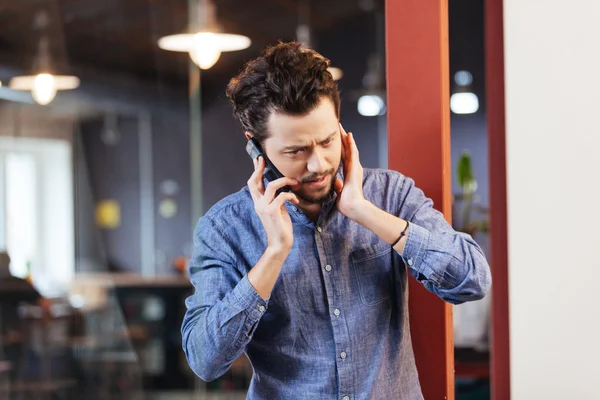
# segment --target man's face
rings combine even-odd
[[[299,184],[290,188],[300,199],[310,203],[320,203],[328,196],[332,189],[336,173],[341,162],[341,140],[339,124],[332,101],[327,98],[323,98],[317,107],[307,114],[300,116],[292,116],[274,113],[270,115],[267,125],[271,137],[264,141],[263,146],[267,156],[284,176],[298,180]]]

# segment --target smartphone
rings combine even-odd
[[[246,146],[246,150],[249,155],[253,160],[258,158],[259,156],[263,158],[265,162],[264,177],[270,182],[277,179],[284,177],[264,153],[258,141],[254,138],[250,138]],[[289,192],[290,190],[289,186],[285,186],[277,190],[277,195],[282,192]]]

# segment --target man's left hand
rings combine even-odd
[[[342,146],[342,158],[344,178],[344,183],[337,177],[334,185],[334,189],[338,195],[337,202],[337,209],[344,215],[352,220],[356,220],[360,211],[363,210],[366,203],[363,192],[363,168],[360,162],[358,149],[352,133],[347,133],[340,123],[340,127]]]

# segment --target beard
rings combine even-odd
[[[336,173],[334,169],[329,170],[324,175],[329,177],[329,181],[328,185],[322,188],[318,189],[310,189],[306,186],[302,186],[299,190],[293,192],[299,199],[307,202],[313,204],[320,204],[331,195],[333,194],[334,188],[335,177]],[[321,178],[317,175],[311,175],[301,180],[301,184],[305,184],[311,181]]]

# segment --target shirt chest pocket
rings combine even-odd
[[[390,298],[392,290],[392,284],[393,280],[392,271],[392,247],[384,243],[378,243],[378,244],[360,247],[352,251],[350,255],[351,261],[351,266],[358,288],[362,303],[366,305],[376,305]]]

